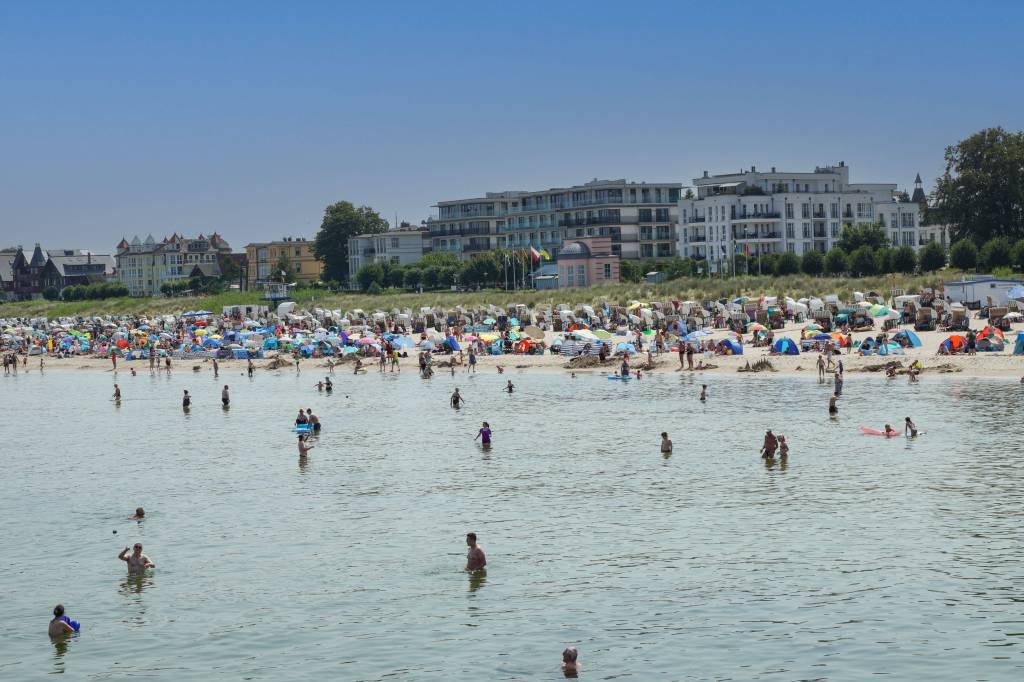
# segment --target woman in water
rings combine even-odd
[[[905,418],[905,435],[909,434],[911,438],[917,437],[918,433],[916,425],[912,421],[909,416]]]
[[[491,431],[488,422],[483,422],[481,427],[477,435],[474,439],[474,441],[480,438],[483,447],[489,447],[491,444]]]

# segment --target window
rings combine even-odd
[[[795,244],[791,242],[787,244],[787,252],[791,253],[795,253]]]
[[[809,239],[811,236],[811,230],[810,223],[802,223],[802,233],[804,239]]]
[[[391,263],[396,265],[400,264],[400,257],[398,256],[393,256],[389,259]]]
[[[795,236],[794,223],[788,222],[786,225],[786,237],[789,239],[793,239]]]
[[[296,246],[294,250],[294,254],[296,258],[302,257],[301,256],[301,247]]]
[[[639,222],[652,222],[652,213],[651,209],[639,209]]]
[[[391,248],[399,248],[399,238],[391,238]]]
[[[801,216],[805,219],[810,218],[810,203],[805,203],[801,205]]]
[[[789,203],[785,203],[785,216],[787,219],[791,219],[794,217],[793,204]]]
[[[611,266],[608,262],[603,265],[603,276],[606,280],[611,278]]]
[[[839,227],[838,222],[831,222],[831,237],[834,239],[839,236]]]
[[[577,283],[579,287],[586,287],[585,274],[585,270],[581,265],[578,269],[577,278]]]
[[[656,221],[661,222],[669,222],[669,209],[664,208],[662,209],[656,209]]]

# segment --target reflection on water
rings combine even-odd
[[[32,679],[38,670],[62,671],[69,642],[55,642],[53,657],[32,633],[39,629],[39,593],[87,617],[90,625],[69,669],[84,680],[124,677],[122,652],[131,652],[133,670],[177,682],[216,679],[379,679],[388,675],[412,680],[551,679],[563,641],[580,642],[588,676],[637,679],[848,680],[883,674],[895,679],[1017,679],[1023,676],[1020,511],[1024,506],[1023,420],[1024,390],[1011,380],[925,379],[915,384],[850,374],[838,416],[826,414],[832,384],[814,378],[655,372],[628,384],[581,372],[577,377],[509,369],[504,376],[337,374],[334,395],[318,391],[291,370],[232,385],[230,412],[220,409],[220,384],[183,373],[118,377],[127,398],[119,408],[109,402],[109,374],[61,371],[0,378],[7,411],[0,425],[0,461],[0,518],[11,520],[0,534],[1,679]],[[297,404],[312,408],[329,428],[296,472],[293,410]],[[140,535],[161,566],[143,575],[125,575],[111,533]],[[463,575],[464,556],[449,540],[476,531],[492,562],[487,570]],[[857,427],[900,422],[910,415],[924,434],[915,440],[861,436]],[[788,437],[790,460],[760,461],[761,438],[767,428]],[[70,558],[33,572],[41,538]],[[484,420],[501,436],[494,451],[482,451],[473,438]],[[58,416],[27,439],[23,425],[36,423],[39,404]],[[671,434],[676,453],[666,457],[658,450],[662,430]],[[452,411],[447,398],[458,385],[468,404]],[[138,505],[148,510],[145,525],[126,519]],[[184,388],[194,395],[190,413],[179,412]],[[510,374],[517,391],[501,392]],[[697,398],[707,382],[709,403]]]

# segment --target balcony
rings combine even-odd
[[[694,233],[690,234],[687,240],[689,243],[696,242],[707,242],[707,232],[702,232],[700,233]]]
[[[439,238],[455,236],[490,235],[489,228],[460,228],[450,229],[437,227],[429,229],[428,233],[430,237],[441,237]]]
[[[776,220],[781,218],[781,214],[778,212],[756,212],[754,213],[740,213],[729,218],[734,221],[753,221]]]
[[[375,255],[376,251],[375,248],[366,248],[362,249],[362,255],[365,256],[371,256]]]
[[[607,225],[637,224],[637,218],[617,216],[614,217],[602,216],[580,218],[564,217],[558,221],[558,227],[575,227],[584,226]]]
[[[842,216],[843,218],[847,219],[851,219],[854,217],[852,211],[843,211]]]
[[[747,241],[751,240],[755,241],[780,239],[782,236],[780,232],[772,232],[763,234],[753,233],[746,233],[734,235],[734,239],[737,240]]]
[[[825,212],[821,211],[814,211],[812,214],[812,218],[817,220],[821,220],[826,219],[827,216]]]
[[[690,218],[686,221],[690,224],[697,223],[702,223],[706,222],[706,216],[695,216]]]
[[[827,232],[823,229],[815,229],[813,232],[813,239],[823,239],[827,237]]]
[[[490,246],[489,243],[482,243],[479,242],[475,243],[463,244],[462,251],[465,253],[478,252],[490,250]]]

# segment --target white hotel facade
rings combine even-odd
[[[818,167],[812,172],[778,172],[774,167],[768,172],[758,172],[756,168],[731,174],[709,175],[694,179],[695,195],[692,199],[681,198],[679,202],[679,255],[708,261],[711,272],[727,267],[734,254],[759,254],[789,252],[801,255],[813,250],[826,252],[837,244],[845,225],[881,223],[894,246],[910,245],[916,249],[931,240],[945,241],[945,232],[938,228],[922,226],[921,205],[893,184],[877,183],[849,183],[849,166],[841,162],[836,166]],[[914,199],[923,197],[918,176]]]
[[[555,259],[564,241],[587,237],[610,237],[612,254],[625,259],[664,258],[678,255],[677,213],[682,183],[638,183],[621,180],[596,180],[575,186],[537,191],[510,191],[486,193],[484,197],[437,202],[438,214],[426,221],[431,249],[436,252],[450,252],[465,260],[479,253],[496,249],[544,249]]]

